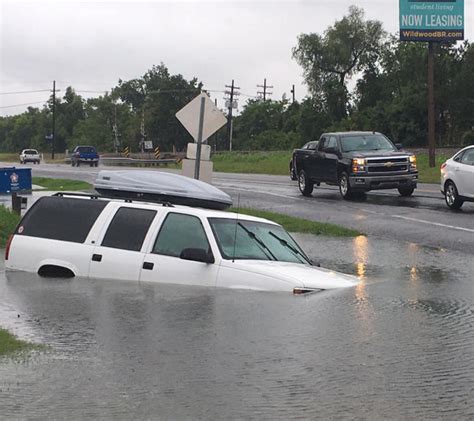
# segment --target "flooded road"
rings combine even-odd
[[[0,324],[22,338],[49,345],[49,349],[26,357],[0,359],[0,418],[115,419],[398,419],[473,419],[474,413],[474,263],[472,255],[404,243],[359,237],[354,239],[329,239],[304,235],[294,235],[312,258],[324,266],[360,276],[361,282],[357,287],[303,296],[280,293],[260,293],[219,289],[82,279],[45,279],[26,273],[5,273],[0,273]]]

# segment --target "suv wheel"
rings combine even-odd
[[[350,185],[349,178],[348,174],[345,171],[340,174],[339,179],[339,190],[342,197],[347,200],[351,198],[352,196],[352,189]]]
[[[399,194],[404,197],[408,197],[412,195],[415,189],[414,187],[400,187],[399,189],[398,187]]]
[[[298,186],[301,193],[305,196],[310,196],[313,190],[314,184],[308,177],[304,170],[301,170],[298,177]]]
[[[448,207],[452,209],[460,209],[464,202],[459,196],[457,189],[455,185],[452,181],[448,181],[445,186],[445,201]]]

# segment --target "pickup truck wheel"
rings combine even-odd
[[[349,178],[348,174],[346,172],[342,172],[339,177],[339,190],[342,197],[347,200],[351,198],[352,196],[352,190],[350,185]]]
[[[455,185],[452,181],[448,181],[445,186],[445,201],[447,205],[450,209],[460,209],[464,202],[459,196],[457,189]]]
[[[399,189],[398,187],[399,194],[404,197],[408,197],[412,195],[415,189],[414,187],[400,187]]]
[[[298,186],[301,193],[305,196],[310,196],[313,190],[314,184],[314,183],[310,181],[307,175],[304,170],[301,170],[298,177]]]

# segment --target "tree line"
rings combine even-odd
[[[319,137],[322,132],[345,130],[373,130],[385,133],[393,140],[407,146],[424,146],[427,142],[427,51],[425,42],[401,42],[393,35],[387,34],[378,20],[366,20],[362,8],[351,6],[347,15],[326,29],[323,34],[312,33],[300,35],[292,52],[294,58],[302,68],[309,95],[299,102],[293,102],[284,96],[281,100],[249,99],[233,122],[233,150],[287,150]],[[60,152],[80,144],[90,144],[105,152],[129,146],[132,151],[138,151],[143,140],[150,140],[163,151],[182,150],[192,138],[175,117],[175,113],[206,88],[197,78],[187,80],[180,74],[172,75],[164,63],[151,67],[142,77],[126,81],[120,80],[110,92],[97,98],[84,99],[71,87],[67,88],[62,98],[57,98],[54,105],[56,121],[55,150]],[[474,45],[466,41],[459,44],[436,44],[435,85],[437,146],[458,146],[474,143]],[[15,152],[30,147],[46,152],[52,148],[47,136],[51,133],[53,101],[52,96],[42,109],[30,107],[22,114],[0,118],[0,151]],[[217,151],[228,148],[225,127],[208,140]]]

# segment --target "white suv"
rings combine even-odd
[[[452,209],[459,209],[465,201],[474,202],[474,144],[463,149],[457,153],[451,158],[441,165],[441,191],[444,195],[447,206]]]
[[[39,152],[35,149],[23,149],[21,153],[19,158],[21,164],[24,164],[28,162],[32,162],[35,164],[39,164],[40,162],[40,156]]]
[[[265,219],[222,211],[172,205],[168,202],[148,203],[132,200],[107,199],[91,195],[59,194],[40,198],[23,217],[5,248],[5,267],[10,270],[19,270],[37,273],[41,276],[80,276],[144,282],[156,282],[269,291],[285,291],[297,294],[322,290],[354,286],[359,282],[356,277],[314,266],[296,242],[280,225]]]

